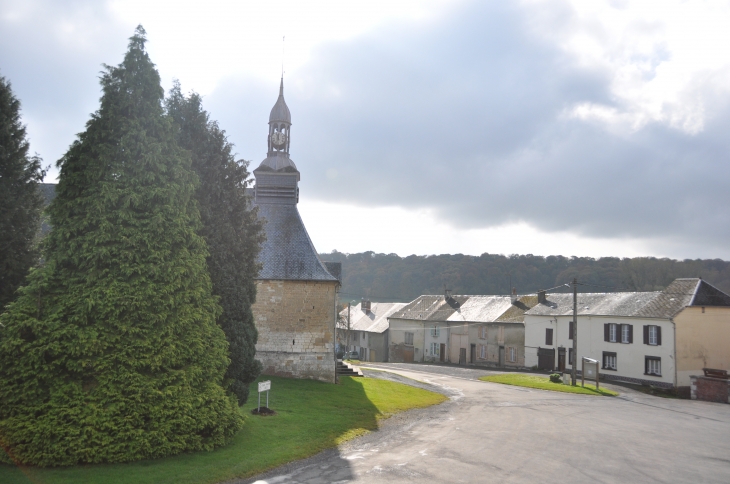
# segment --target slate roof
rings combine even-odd
[[[578,314],[588,316],[603,316],[636,317],[668,319],[673,317],[686,307],[693,306],[730,306],[730,296],[704,281],[698,278],[681,278],[674,281],[662,291],[656,292],[589,293],[578,293]],[[572,315],[573,298],[572,294],[548,294],[545,303],[538,304],[527,312],[528,315],[547,315],[551,316]]]
[[[336,277],[330,274],[320,260],[304,226],[296,205],[274,204],[258,204],[258,217],[265,220],[264,228],[266,239],[262,246],[258,261],[263,265],[257,280],[296,280],[319,281],[338,281]]]
[[[276,151],[269,154],[254,171],[253,173],[270,171],[290,173],[299,173],[296,166],[287,153],[279,151]]]
[[[524,313],[537,303],[537,295],[520,296],[513,304],[511,296],[456,296],[448,297],[427,295],[429,296],[421,296],[401,309],[392,314],[390,318],[408,319],[426,321],[441,321],[456,322],[460,321],[477,322],[524,322]]]
[[[361,308],[361,304],[350,308],[350,329],[354,330],[378,333],[386,331],[389,327],[388,317],[405,306],[407,303],[376,303],[372,302],[370,311],[366,313]],[[347,308],[339,313],[345,318],[345,323],[338,323],[338,328],[347,328],[346,317],[347,319]]]
[[[291,124],[291,116],[290,111],[288,107],[285,102],[283,94],[283,78],[282,76],[280,87],[280,91],[279,96],[275,104],[270,113],[270,117],[269,122],[283,122]]]

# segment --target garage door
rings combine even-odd
[[[542,370],[553,370],[555,363],[555,349],[538,348],[538,368]]]

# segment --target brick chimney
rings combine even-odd
[[[367,299],[362,298],[361,303],[361,310],[367,314],[370,313],[371,309],[371,304],[370,300],[365,300]]]
[[[546,291],[544,290],[540,290],[537,292],[538,300],[538,304],[545,303],[546,301]]]

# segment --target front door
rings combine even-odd
[[[376,350],[371,350],[373,349],[369,350],[369,360],[367,361],[373,362],[377,361],[376,356]]]
[[[459,360],[459,364],[461,365],[465,365],[466,363],[466,348],[460,348]]]
[[[414,361],[414,349],[411,345],[411,347],[405,347],[403,350],[403,359],[405,363],[413,363]]]
[[[500,346],[499,349],[499,367],[504,367],[505,361],[505,348],[504,346]]]
[[[442,343],[441,345],[440,343],[440,361],[444,363],[445,359],[446,345]]]
[[[558,355],[558,368],[561,373],[565,372],[565,362],[566,364],[565,357],[565,348],[559,348]]]
[[[538,368],[542,370],[547,370],[551,371],[554,369],[555,357],[555,353],[554,349],[538,348]]]

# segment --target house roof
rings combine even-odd
[[[428,296],[421,296],[400,310],[393,313],[392,318],[428,321],[441,321],[456,322],[460,321],[477,322],[522,322],[524,318],[524,313],[537,303],[537,295],[522,296],[513,302],[511,296],[454,296],[447,298],[443,296]]]
[[[388,317],[395,312],[403,308],[407,303],[376,303],[372,302],[370,311],[366,312],[362,311],[361,304],[350,308],[350,329],[353,330],[380,333],[386,331],[389,327]],[[347,323],[338,322],[338,328],[347,328]],[[347,317],[347,308],[340,312],[341,316]]]
[[[578,294],[578,315],[658,318],[665,319],[673,317],[686,307],[693,306],[730,306],[730,296],[699,278],[681,278],[675,280],[662,291],[654,292],[589,293]],[[552,316],[573,315],[573,294],[548,294],[545,302],[535,306],[525,314],[532,315],[548,315]]]
[[[319,259],[301,218],[296,205],[274,204],[258,204],[258,218],[265,220],[264,227],[266,238],[262,245],[258,260],[263,265],[257,279],[270,280],[338,281],[337,277],[330,274]]]

